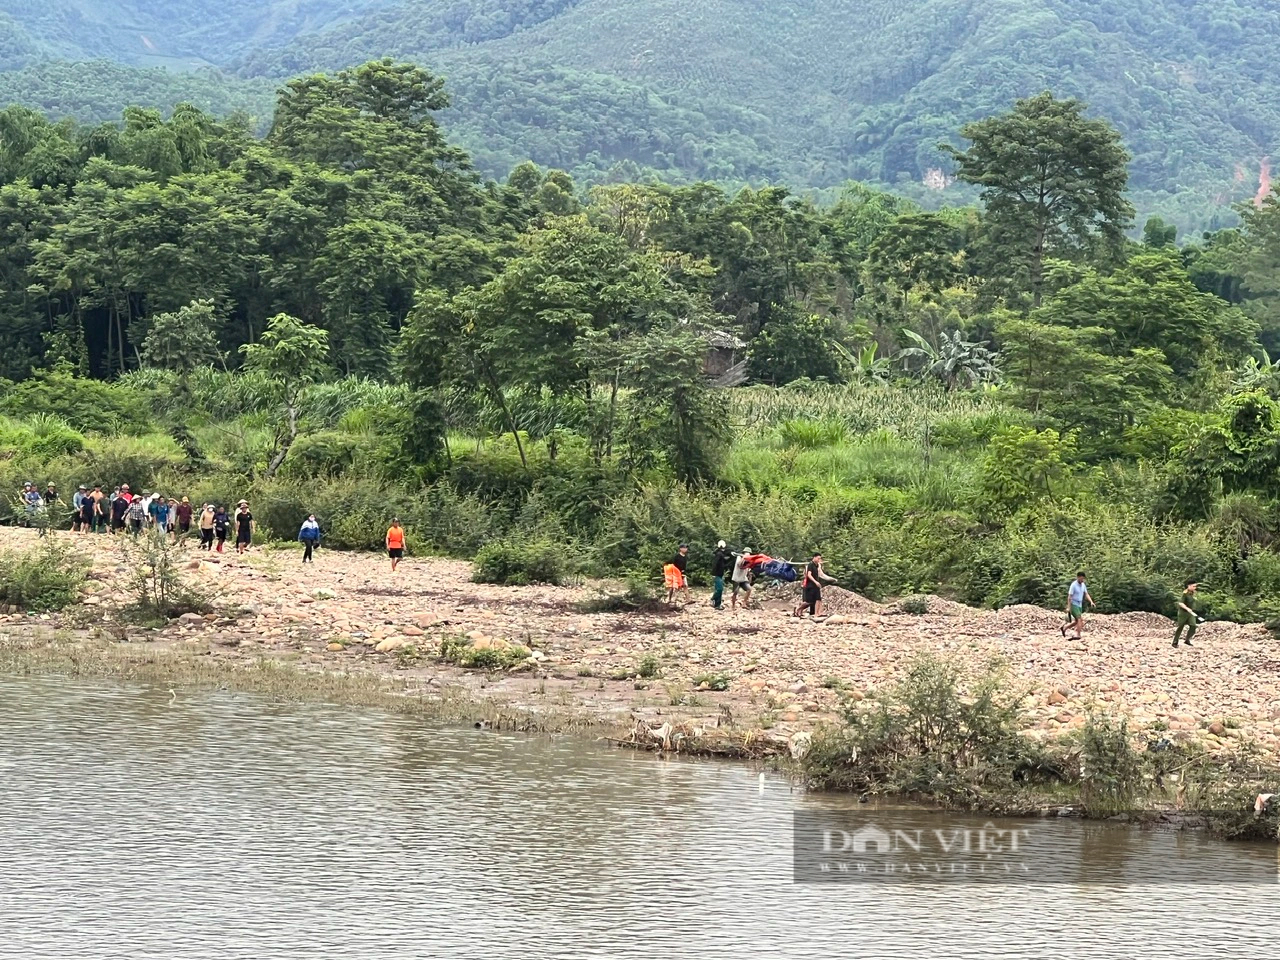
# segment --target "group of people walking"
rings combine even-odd
[[[711,603],[715,609],[722,609],[727,577],[731,588],[730,607],[736,610],[741,593],[744,608],[749,607],[755,582],[758,578],[775,579],[785,583],[801,580],[801,600],[792,613],[799,618],[807,612],[810,618],[822,617],[822,586],[837,581],[825,573],[822,555],[816,553],[809,561],[802,563],[776,559],[747,547],[740,551],[730,550],[724,540],[719,540],[713,556],[712,566],[713,588]],[[667,589],[667,604],[673,604],[677,594],[681,594],[686,604],[690,599],[687,572],[689,546],[681,543],[672,560],[664,566],[664,579]]]
[[[52,526],[60,526],[59,512],[67,509],[71,532],[143,535],[144,531],[174,540],[192,534],[193,528],[199,532],[202,549],[222,552],[226,541],[233,533],[238,551],[244,553],[253,540],[256,524],[247,501],[241,500],[231,514],[222,504],[206,503],[195,509],[187,497],[167,497],[159,491],[144,490],[141,494],[133,493],[129,484],[123,483],[107,494],[100,485],[80,485],[67,505],[52,481],[41,491],[34,483],[26,482],[20,495],[28,524],[39,527],[42,535]]]

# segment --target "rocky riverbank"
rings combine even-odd
[[[557,715],[599,725],[613,736],[661,740],[674,749],[701,739],[708,752],[757,754],[785,750],[796,735],[838,718],[842,697],[858,698],[895,680],[909,659],[926,652],[981,670],[995,655],[1005,661],[1011,680],[1028,689],[1026,735],[1043,741],[1081,727],[1089,710],[1127,716],[1135,733],[1202,742],[1211,752],[1232,751],[1247,740],[1271,758],[1280,758],[1280,652],[1262,627],[1210,622],[1200,629],[1194,648],[1171,648],[1172,622],[1150,613],[1090,617],[1083,642],[1061,639],[1057,612],[1022,606],[984,612],[932,597],[925,613],[912,613],[833,588],[828,595],[833,616],[822,624],[792,618],[788,597],[767,597],[759,610],[715,611],[702,595],[685,609],[644,613],[584,613],[585,604],[617,586],[593,583],[575,587],[498,587],[471,583],[468,563],[411,557],[393,575],[384,557],[319,550],[314,564],[303,565],[294,549],[256,548],[244,557],[180,548],[182,574],[216,597],[212,614],[188,614],[160,629],[127,626],[117,614],[130,568],[111,537],[52,535],[85,554],[92,566],[81,603],[59,615],[0,614],[0,633],[11,645],[40,636],[131,651],[173,651],[233,670],[272,660],[309,673],[385,678],[403,695],[432,699],[446,690],[461,702],[500,704],[532,717]],[[0,551],[34,548],[34,533],[8,528],[0,530]],[[453,651],[452,663],[441,659],[442,642]]]

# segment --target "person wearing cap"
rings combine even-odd
[[[712,604],[715,609],[722,609],[725,578],[732,570],[734,566],[734,554],[728,549],[725,540],[719,540],[713,556],[712,568],[713,584]]]
[[[676,591],[683,591],[685,603],[689,602],[689,594],[686,573],[688,552],[689,548],[687,544],[681,544],[672,561],[664,566],[664,578],[668,590],[667,603],[672,605]]]
[[[731,599],[731,607],[736,610],[738,595],[740,590],[744,593],[743,608],[749,607],[752,587],[751,582],[751,567],[747,559],[753,555],[753,550],[748,546],[739,554],[734,554],[735,561],[731,575],[732,592]]]
[[[236,542],[238,554],[244,554],[250,546],[255,528],[255,522],[252,514],[249,510],[248,500],[241,500],[237,506],[235,517]]]
[[[27,525],[31,526],[34,522],[37,514],[43,504],[39,491],[33,481],[24,483],[22,498],[26,513]]]
[[[188,497],[183,496],[180,503],[173,505],[173,514],[176,518],[176,529],[178,534],[185,536],[190,532],[193,514],[193,510]]]

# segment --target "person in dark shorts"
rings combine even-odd
[[[211,551],[213,546],[215,521],[215,509],[213,504],[203,504],[198,522],[201,540],[200,548],[207,551]]]
[[[836,579],[826,575],[822,565],[822,555],[815,555],[806,567],[802,585],[802,599],[795,609],[794,614],[799,618],[807,605],[810,617],[821,616],[822,592],[821,587],[823,582],[833,583]]]
[[[85,495],[81,501],[78,514],[78,528],[81,533],[88,533],[94,524],[96,503],[91,496]]]
[[[247,501],[243,500],[238,503],[235,518],[236,542],[238,553],[244,554],[251,543],[255,527],[255,523]]]
[[[391,562],[391,569],[393,573],[396,571],[398,564],[403,557],[405,544],[405,533],[398,518],[393,519],[385,537],[386,546]]]
[[[110,527],[113,534],[124,529],[126,524],[126,516],[129,508],[130,502],[125,496],[123,492],[111,499],[110,508]]]

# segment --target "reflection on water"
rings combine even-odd
[[[0,680],[0,956],[18,958],[125,958],[638,957],[1195,957],[1268,953],[1280,938],[1280,890],[1260,883],[1117,888],[1097,884],[799,885],[792,882],[791,815],[798,806],[830,807],[847,801],[795,794],[785,782],[735,766],[663,761],[582,742],[433,727],[412,720],[337,708],[270,704],[250,697],[192,694],[54,680]],[[1207,876],[1242,857],[1272,858],[1275,848],[1220,845],[1199,836],[1143,832],[1063,821],[1048,824],[1064,862],[1115,865],[1165,858],[1193,859]],[[937,815],[889,809],[886,823],[931,829]]]

